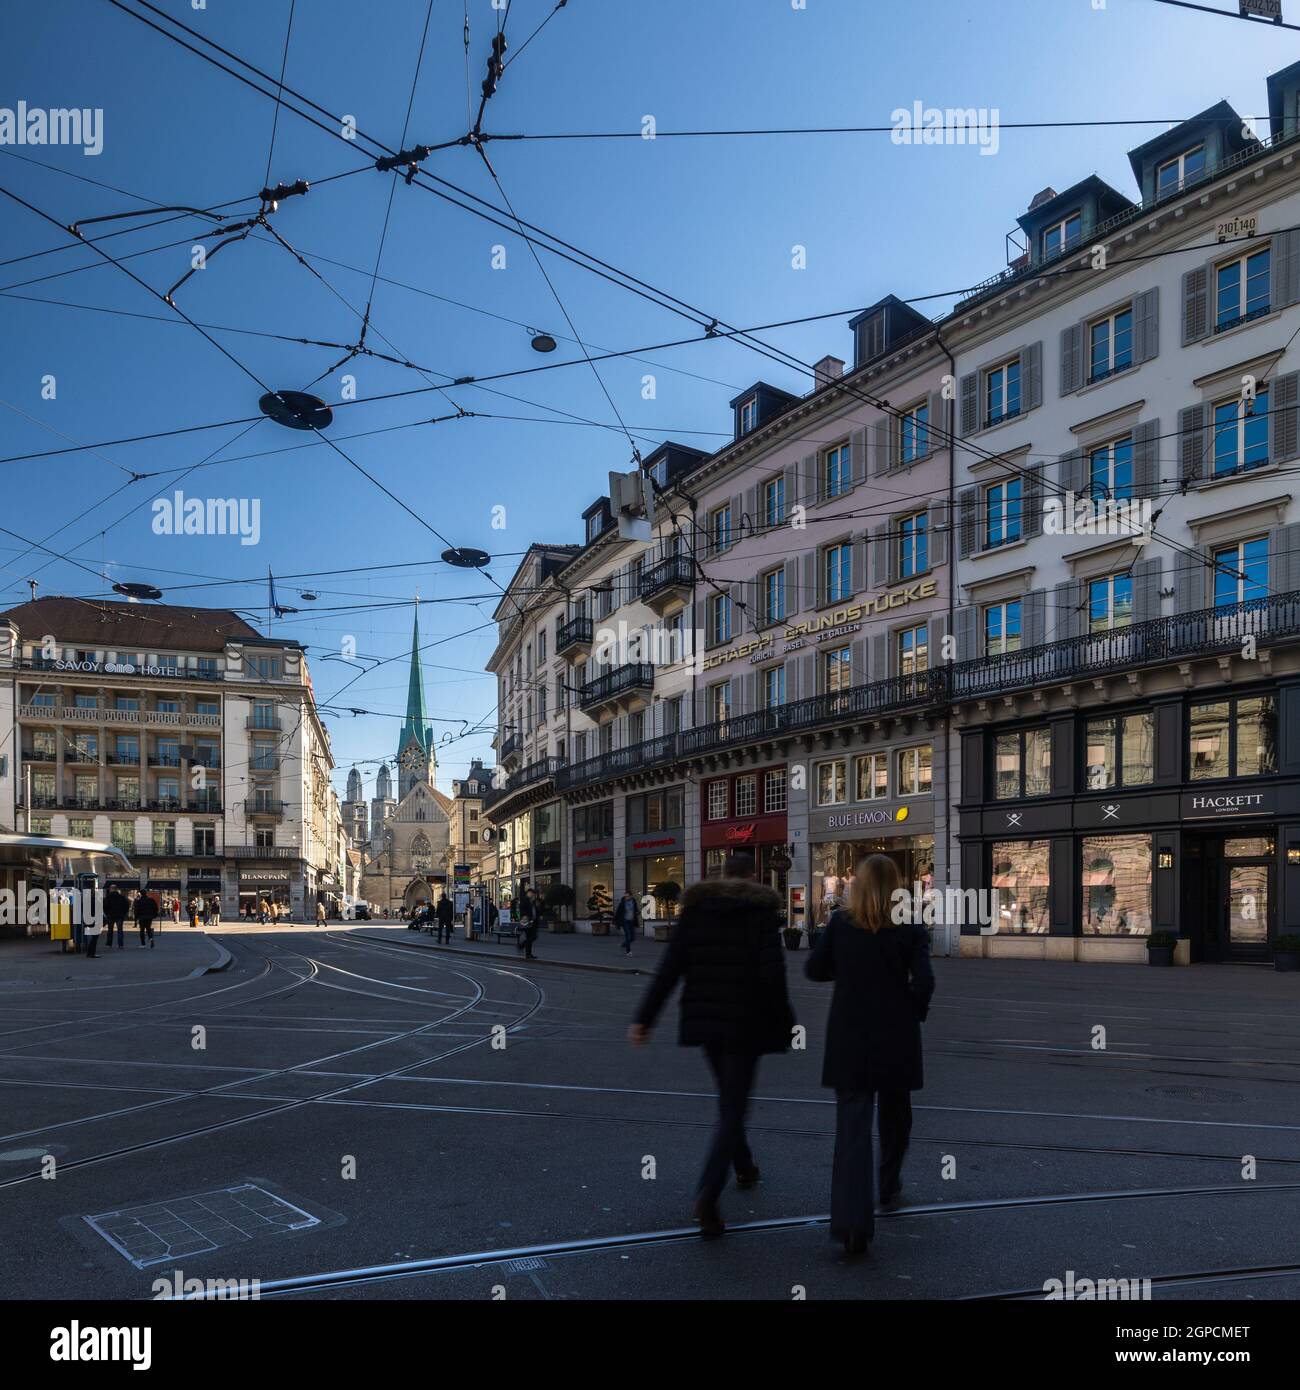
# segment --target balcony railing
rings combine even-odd
[[[256,731],[277,732],[281,731],[281,724],[278,716],[253,715],[247,718],[245,722],[246,729]]]
[[[654,682],[654,665],[646,662],[635,662],[621,665],[589,681],[581,687],[579,698],[580,707],[585,708],[611,700],[629,692],[640,689],[652,689]]]
[[[140,763],[140,755],[138,751],[133,753],[108,753],[106,760],[109,765],[118,766],[133,766],[138,767]]]
[[[567,759],[556,756],[550,756],[534,761],[516,772],[502,782],[501,786],[492,789],[484,801],[485,808],[491,807],[509,795],[528,786],[548,780],[558,780],[563,770],[568,767]]]
[[[247,814],[282,816],[286,813],[287,805],[286,801],[266,798],[253,798],[246,806]]]
[[[674,555],[661,561],[643,572],[639,584],[639,597],[646,602],[668,590],[676,588],[691,588],[694,582],[693,563],[688,555]]]
[[[1088,678],[1110,671],[1242,649],[1247,638],[1262,646],[1278,639],[1300,636],[1300,595],[1299,591],[1222,607],[1203,609],[1061,640],[1004,655],[979,658],[953,666],[948,678],[951,699],[963,700],[1077,678]]]
[[[225,857],[249,859],[297,859],[302,857],[300,849],[293,846],[277,846],[238,845],[225,847]]]
[[[512,733],[506,737],[501,748],[501,760],[509,759],[520,751],[522,746],[522,738],[517,734]]]
[[[593,621],[590,617],[580,615],[569,619],[558,626],[555,647],[556,655],[561,655],[570,648],[578,646],[589,647],[593,639]]]

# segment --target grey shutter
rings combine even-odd
[[[742,522],[744,499],[742,495],[738,494],[730,499],[731,516],[730,543],[734,545],[737,541],[743,537]]]
[[[1274,233],[1271,239],[1272,259],[1271,263],[1272,277],[1271,307],[1275,309],[1288,306],[1300,300],[1300,229],[1294,228]]]
[[[871,664],[872,680],[877,682],[886,680],[891,675],[890,664],[890,635],[886,633],[877,633],[872,636]]]
[[[747,517],[749,534],[754,534],[760,529],[761,519],[759,515],[759,498],[760,490],[758,486],[752,486],[745,491],[745,512]]]
[[[804,457],[801,464],[801,470],[803,477],[800,493],[801,500],[805,500],[805,505],[814,505],[822,500],[824,484],[820,466],[820,455],[816,452]]]
[[[1189,554],[1181,552],[1175,555],[1174,582],[1174,611],[1179,615],[1206,608],[1207,580],[1209,569],[1200,552]]]
[[[1022,599],[1022,645],[1027,648],[1041,647],[1047,639],[1046,628],[1046,593],[1042,590],[1035,590],[1024,595]]]
[[[792,509],[800,500],[801,494],[798,465],[791,465],[785,470],[784,481],[784,519],[788,520]]]
[[[1038,341],[1027,346],[1021,354],[1022,400],[1022,412],[1034,409],[1042,404],[1042,342]]]
[[[1136,497],[1155,499],[1159,484],[1159,421],[1154,419],[1140,422],[1134,431],[1134,484]]]
[[[852,479],[852,486],[856,488],[860,484],[866,479],[868,470],[867,455],[867,431],[864,427],[853,431],[851,435],[850,448]]]
[[[809,551],[802,554],[802,580],[799,597],[799,612],[817,606],[818,596],[817,551]]]
[[[1084,494],[1087,485],[1085,459],[1083,451],[1076,448],[1063,455],[1059,462],[1059,484],[1064,491],[1077,495]]]
[[[785,595],[783,620],[787,620],[793,615],[799,612],[802,606],[799,585],[799,559],[795,557],[785,561],[784,573]]]
[[[1206,406],[1202,403],[1180,410],[1179,419],[1181,473],[1182,481],[1197,480],[1203,476],[1204,468]]]
[[[733,640],[740,637],[745,630],[745,616],[744,605],[746,601],[745,586],[743,582],[735,582],[725,587],[730,600],[731,612],[731,636]]]
[[[1084,359],[1083,344],[1084,324],[1079,323],[1068,326],[1062,330],[1060,338],[1060,394],[1064,396],[1079,390],[1084,385]]]
[[[974,606],[967,605],[957,608],[955,612],[956,662],[962,662],[972,660],[984,654],[980,649],[979,640],[979,626],[980,610]]]
[[[1294,372],[1275,378],[1269,387],[1270,462],[1282,462],[1296,457],[1300,450],[1300,432],[1297,427],[1297,405],[1300,398],[1300,375]]]
[[[1052,636],[1062,640],[1082,634],[1083,626],[1082,616],[1083,584],[1080,580],[1066,580],[1056,585],[1054,591],[1054,621],[1052,625]]]
[[[1271,590],[1278,595],[1293,593],[1300,589],[1300,523],[1294,523],[1276,529],[1271,539],[1270,563],[1271,567],[1269,578]]]
[[[757,710],[757,672],[750,671],[744,674],[741,679],[742,707],[740,713],[745,714]]]
[[[874,422],[871,428],[872,472],[874,476],[882,475],[888,471],[890,466],[889,443],[889,421],[883,418]]]
[[[868,543],[865,534],[853,539],[851,553],[851,577],[852,593],[856,595],[862,593],[867,588],[867,555]]]
[[[890,518],[884,528],[887,538],[885,542],[886,550],[887,581],[892,583],[898,579],[901,565],[900,522],[898,518]]]
[[[927,655],[929,668],[933,669],[942,663],[944,642],[947,632],[947,613],[934,613],[929,618],[927,635],[929,646]]]
[[[1209,275],[1207,266],[1201,266],[1185,272],[1182,279],[1182,341],[1184,346],[1204,338],[1209,330]]]
[[[1042,535],[1043,523],[1042,486],[1042,465],[1036,465],[1024,470],[1024,480],[1022,522],[1022,535],[1028,539]]]
[[[963,376],[960,382],[960,433],[964,437],[975,433],[979,426],[978,411],[979,375],[978,372]]]
[[[694,704],[694,718],[692,727],[698,728],[705,724],[707,713],[707,693],[703,690],[696,690]]]
[[[871,582],[874,588],[881,588],[889,582],[889,562],[890,542],[889,537],[890,523],[883,523],[872,530],[871,559]]]
[[[816,657],[812,654],[806,654],[798,659],[798,666],[799,670],[798,681],[802,699],[810,698],[818,694],[818,680],[816,666]]]
[[[929,401],[925,456],[935,452],[944,441],[945,429],[945,403],[941,390],[930,393]]]
[[[948,545],[948,511],[946,502],[933,502],[929,508],[927,526],[928,533],[927,542],[928,569],[935,571],[947,563]]]
[[[1159,348],[1159,321],[1158,317],[1159,301],[1158,286],[1136,295],[1133,306],[1133,355],[1135,363],[1140,363],[1156,358]]]
[[[867,644],[868,640],[864,635],[854,639],[851,645],[851,684],[855,686],[865,684],[868,679],[868,661]]]
[[[979,502],[979,489],[969,488],[962,491],[959,497],[959,543],[958,550],[959,558],[964,559],[974,554],[978,548],[977,514]]]
[[[802,698],[799,682],[800,678],[800,665],[798,659],[789,659],[784,663],[786,702],[791,703]]]
[[[1156,556],[1139,562],[1133,567],[1134,593],[1134,623],[1140,623],[1154,620],[1160,616],[1160,602],[1159,591],[1162,572],[1162,560]]]

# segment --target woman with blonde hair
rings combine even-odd
[[[902,1195],[901,1170],[911,1131],[911,1091],[923,1088],[920,1022],[924,1020],[934,988],[927,930],[911,921],[910,904],[894,860],[874,854],[860,862],[848,887],[847,906],[834,912],[805,967],[809,980],[834,982],[827,1031],[822,1082],[836,1092],[836,1133],[832,1175],[831,1232],[850,1256],[865,1255],[874,1233],[871,1123],[876,1095],[880,1096],[880,1196],[882,1209],[898,1207]]]

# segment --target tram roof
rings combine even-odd
[[[56,864],[62,874],[74,874],[78,872],[109,872],[134,878],[137,872],[123,851],[116,846],[102,842],[49,835],[0,832],[0,868],[30,869],[36,872],[47,872]]]

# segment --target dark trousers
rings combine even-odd
[[[106,921],[105,926],[105,943],[107,950],[112,948],[114,937],[114,931],[116,931],[116,940],[119,950],[124,946],[124,919],[120,918]]]
[[[839,1238],[857,1234],[870,1239],[874,1233],[874,1214],[872,1120],[876,1092],[836,1090],[837,1104],[831,1204],[831,1232]],[[882,1198],[888,1198],[898,1189],[912,1124],[910,1091],[883,1091],[879,1094],[881,1157],[879,1176]]]
[[[625,917],[621,923],[625,950],[630,953],[631,948],[635,938],[636,930],[636,924],[635,919]]]
[[[704,1051],[714,1074],[718,1093],[718,1122],[700,1179],[698,1196],[701,1201],[711,1204],[717,1201],[726,1183],[729,1170],[733,1168],[738,1175],[751,1171],[755,1164],[745,1136],[744,1124],[758,1059],[757,1054],[727,1052],[715,1045],[707,1045]]]
[[[86,958],[95,958],[99,937],[99,933],[86,932],[84,935]]]
[[[444,924],[439,920],[437,935],[437,944],[450,944],[453,930],[453,923],[448,923]]]
[[[137,919],[137,925],[139,932],[140,940],[142,945],[152,941],[154,933],[152,923],[141,919]]]

